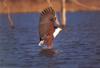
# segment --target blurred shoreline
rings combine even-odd
[[[0,3],[0,13],[26,13],[39,12],[43,9],[49,6],[48,5],[46,2],[45,2],[41,0],[40,2],[37,0],[38,1],[30,0],[19,0],[21,1],[13,0],[9,0],[5,2],[3,1],[5,0],[1,0]],[[90,0],[92,1],[87,2],[87,0],[81,1],[83,0],[79,0],[80,3],[84,4],[83,6],[80,6],[80,4],[76,4],[76,3],[70,1],[66,2],[66,11],[69,12],[85,11],[100,11],[100,9],[96,9],[96,7],[100,7],[99,1],[100,3],[100,1],[94,0],[96,1]],[[53,3],[52,1],[52,3],[54,7],[53,7],[56,11],[60,11],[61,10],[61,6],[60,2],[59,2],[55,0]],[[87,8],[84,6],[85,5],[89,7],[91,8]]]

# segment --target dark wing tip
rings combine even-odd
[[[51,15],[55,16],[55,11],[52,7],[48,7],[48,8],[43,9],[43,11],[41,11],[40,15],[41,13],[41,16],[48,14],[52,14]]]

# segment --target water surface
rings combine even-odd
[[[54,44],[54,48],[60,53],[56,55],[51,57],[48,57],[44,55],[40,55],[41,46],[40,48],[38,45],[39,38],[38,31],[39,15],[38,13],[22,14],[13,14],[11,15],[15,25],[15,29],[11,31],[9,31],[7,15],[5,14],[0,14],[0,31],[1,29],[0,36],[0,68],[100,68],[100,35],[100,12],[78,12],[74,13],[70,13],[66,14],[67,20],[67,22],[66,29],[60,33],[58,37],[55,39]]]

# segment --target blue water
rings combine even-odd
[[[50,57],[48,57],[44,55],[40,55],[40,53],[41,47],[38,46],[39,38],[38,32],[39,14],[37,13],[32,13],[24,14],[26,13],[20,14],[11,14],[11,16],[15,25],[15,29],[11,30],[9,30],[9,28],[7,14],[0,14],[0,68],[100,68],[100,29],[100,12],[77,12],[73,13],[70,13],[66,14],[67,24],[65,30],[62,31],[54,41],[54,48],[59,52],[57,55]]]

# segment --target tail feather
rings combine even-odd
[[[41,46],[44,44],[44,40],[41,40],[38,45]]]

